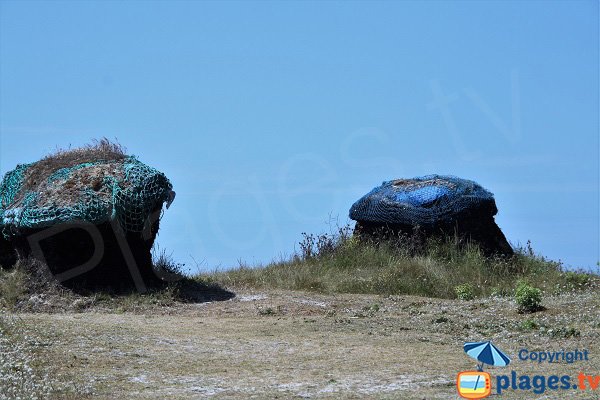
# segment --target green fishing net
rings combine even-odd
[[[164,203],[170,206],[175,194],[169,181],[165,175],[157,170],[142,163],[134,156],[124,156],[117,159],[86,162],[55,169],[37,163],[21,164],[5,175],[0,186],[0,229],[5,238],[16,236],[31,229],[37,229],[51,226],[61,223],[84,221],[96,224],[116,220],[126,232],[142,232],[147,225],[151,214],[162,209]]]

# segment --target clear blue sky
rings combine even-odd
[[[496,220],[512,243],[531,241],[537,251],[574,267],[592,268],[599,259],[598,1],[332,2],[111,2],[53,2],[1,1],[0,12],[0,173],[5,173],[18,163],[35,161],[55,147],[76,146],[102,136],[115,137],[142,160],[168,174],[178,195],[164,217],[158,242],[195,271],[195,259],[203,269],[227,268],[242,260],[254,266],[291,253],[304,232],[328,232],[330,216],[345,224],[351,203],[384,180],[434,173],[451,174],[477,181],[495,194],[499,212]]]

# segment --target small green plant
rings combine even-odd
[[[532,319],[527,319],[520,324],[520,328],[523,330],[527,330],[527,331],[540,329],[539,328],[539,324],[537,323]]]
[[[379,311],[380,309],[380,305],[377,303],[375,303],[370,306],[366,306],[362,309],[365,311],[369,311],[374,313]]]
[[[530,285],[526,282],[522,281],[518,283],[517,288],[515,293],[515,297],[518,307],[519,312],[534,312],[538,311],[542,309],[541,303],[542,299],[542,294],[541,290]]]
[[[373,305],[363,307],[361,311],[354,314],[356,315],[353,316],[360,318],[364,318],[373,317],[380,309],[380,305],[377,303],[371,304]]]
[[[577,329],[573,327],[560,327],[556,329],[550,329],[546,332],[550,337],[557,338],[561,338],[580,337],[581,333],[580,330]]]
[[[455,287],[454,290],[458,299],[461,300],[471,300],[475,298],[474,291],[475,289],[473,285],[469,283],[465,283]]]
[[[270,316],[283,315],[285,312],[284,306],[279,305],[275,308],[271,307],[258,307],[257,310],[258,315],[263,316]]]

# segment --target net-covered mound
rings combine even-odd
[[[451,176],[429,175],[410,179],[400,179],[384,182],[353,204],[350,210],[350,218],[357,221],[356,230],[358,234],[369,235],[388,233],[412,235],[416,230],[426,238],[430,236],[455,236],[479,243],[483,250],[490,255],[496,253],[509,255],[514,252],[494,220],[497,209],[493,194],[475,182]]]
[[[158,230],[159,215],[165,202],[169,206],[174,197],[171,184],[165,175],[157,170],[144,164],[135,157],[126,155],[119,146],[104,140],[95,145],[73,150],[62,151],[30,164],[21,164],[5,175],[0,186],[0,229],[5,247],[7,242],[23,257],[31,255],[43,259],[57,276],[79,283],[84,282],[92,285],[125,284],[133,279],[134,270],[138,270],[143,278],[152,279],[150,250]],[[81,274],[64,273],[97,257],[98,263]]]

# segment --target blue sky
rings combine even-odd
[[[0,5],[0,173],[4,174],[18,163],[34,161],[58,146],[81,145],[101,136],[116,138],[143,161],[168,174],[178,195],[163,219],[158,243],[192,270],[234,267],[239,259],[254,266],[292,253],[303,232],[329,232],[332,219],[345,224],[350,204],[384,180],[434,173],[451,174],[477,181],[495,194],[499,212],[495,219],[513,244],[531,240],[536,251],[574,267],[592,268],[599,259],[598,1],[332,2],[54,2],[2,1]]]

